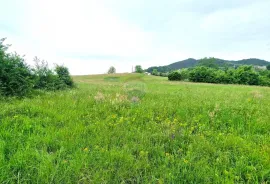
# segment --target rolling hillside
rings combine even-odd
[[[173,63],[166,66],[156,66],[146,69],[147,72],[151,72],[155,69],[156,69],[160,72],[167,72],[184,68],[190,68],[196,66],[199,62],[200,61],[192,58],[190,58],[185,60]],[[253,58],[249,59],[246,59],[234,61],[220,59],[216,59],[216,64],[221,67],[226,65],[229,66],[234,67],[232,66],[247,65],[262,66],[266,66],[270,64],[270,62],[264,60]]]

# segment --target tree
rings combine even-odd
[[[141,65],[136,65],[135,68],[135,73],[143,73],[143,69],[142,69]]]
[[[193,82],[199,82],[212,83],[216,83],[216,75],[215,71],[216,71],[215,69],[203,66],[198,66],[194,68],[189,74],[189,80]]]
[[[157,76],[158,74],[158,70],[156,69],[155,68],[152,72],[152,76],[153,75]]]
[[[108,71],[107,73],[110,74],[115,74],[116,72],[116,71],[115,67],[111,66]]]
[[[9,96],[16,96],[21,97],[26,95],[30,93],[32,89],[33,83],[33,76],[30,67],[27,65],[22,57],[15,53],[7,53],[8,45],[4,45],[3,43],[6,39],[0,39],[0,95]]]
[[[68,87],[73,87],[74,85],[74,83],[70,75],[69,70],[68,68],[62,65],[56,65],[55,72],[57,73],[58,77],[61,81],[62,83]]]
[[[181,73],[177,72],[179,71],[173,71],[175,72],[171,72],[168,76],[168,79],[171,81],[180,81],[182,78]]]
[[[214,58],[202,58],[204,59],[200,59],[198,64],[199,66],[203,66],[211,68],[213,68],[217,69],[218,67],[217,62],[216,64],[216,59]]]
[[[235,72],[235,77],[238,84],[254,85],[258,85],[259,83],[259,75],[258,73],[254,71],[253,67],[250,65],[244,65],[239,67],[238,67]]]
[[[270,64],[266,66],[267,70],[270,70]]]

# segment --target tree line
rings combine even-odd
[[[256,85],[266,86],[270,86],[270,65],[267,70],[255,70],[253,66],[249,65],[243,65],[236,68],[228,68],[222,69],[214,67],[206,66],[197,66],[193,68],[177,70],[172,72],[168,74],[168,79],[172,81],[182,81],[180,80],[195,82],[209,83],[232,84]]]
[[[9,45],[4,44],[5,39],[0,39],[0,96],[11,96],[22,97],[33,94],[34,90],[45,90],[50,91],[61,90],[74,87],[74,83],[70,75],[68,68],[64,66],[60,65],[56,65],[53,69],[49,68],[48,64],[47,62],[36,57],[34,58],[35,66],[31,67],[25,63],[25,59],[16,53],[9,53],[7,52]]]

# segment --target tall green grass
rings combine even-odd
[[[270,88],[232,85],[220,85],[177,82],[170,82],[163,78],[134,74],[119,75],[78,76],[74,78],[78,85],[78,89],[58,92],[43,93],[31,99],[6,99],[0,101],[0,183],[266,183],[270,181]]]

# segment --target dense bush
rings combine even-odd
[[[198,66],[194,68],[190,69],[183,69],[179,71],[181,72],[176,71],[171,73],[169,76],[169,80],[185,80],[187,79],[192,82],[216,83],[229,84],[234,84],[255,85],[270,86],[270,71],[266,70],[256,72],[252,66],[243,65],[235,69],[232,68],[224,70],[218,69],[202,66]],[[182,77],[177,77],[179,75]]]
[[[189,74],[189,80],[193,82],[201,82],[212,83],[216,83],[216,72],[215,72],[216,70],[214,69],[202,66],[201,66],[194,68]]]
[[[35,83],[34,88],[37,89],[51,90],[50,91],[65,89],[74,86],[74,84],[71,77],[70,76],[68,68],[63,66],[57,65],[56,64],[55,70],[50,69],[47,62],[43,60],[38,59],[37,57],[34,58],[35,64],[35,68],[33,69],[35,77]]]
[[[58,79],[55,77],[54,73],[50,68],[49,70],[48,64],[46,61],[42,60],[38,59],[40,58],[35,57],[34,60],[35,64],[35,68],[33,69],[35,77],[35,83],[34,88],[36,89],[40,89],[53,90],[55,87],[57,85],[53,83],[59,83],[55,81]]]
[[[136,65],[135,68],[135,73],[143,73],[143,69],[142,69],[141,65]]]
[[[188,80],[190,71],[188,68],[183,68],[185,69],[181,69],[180,72],[182,79],[183,80]]]
[[[158,76],[159,73],[157,69],[155,69],[152,71],[152,75]]]
[[[175,72],[171,72],[168,76],[168,79],[172,81],[180,81],[182,78],[181,73],[177,72],[179,71],[173,71]]]
[[[259,85],[259,74],[256,72],[254,70],[252,66],[242,66],[238,67],[235,71],[235,75],[234,76],[236,80],[236,83],[239,84],[255,85]]]
[[[69,70],[67,67],[59,65],[57,65],[55,69],[56,72],[61,82],[65,85],[67,86],[65,87],[73,87],[74,85],[74,83],[70,75]]]
[[[39,59],[36,56],[34,59],[35,63],[35,67],[33,69],[25,63],[24,59],[17,54],[7,53],[8,46],[4,45],[3,42],[6,39],[1,39],[0,42],[0,95],[5,96],[13,96],[22,97],[27,95],[31,93],[34,89],[51,90],[58,90],[63,89],[75,86],[71,78],[67,67],[61,66],[56,66],[55,70],[50,69],[47,62]]]
[[[7,54],[6,51],[8,47],[5,45],[3,45],[4,38],[0,41],[0,94],[6,96],[20,96],[18,97],[24,96],[30,93],[33,86],[34,81],[33,79],[33,75],[29,66],[25,63],[23,58],[16,54]]]

